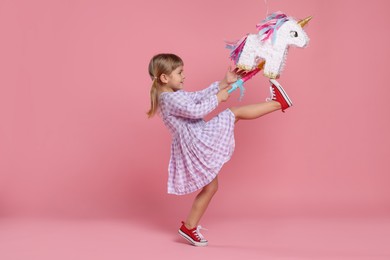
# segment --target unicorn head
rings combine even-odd
[[[302,48],[307,46],[309,39],[307,35],[300,25],[295,20],[289,19],[291,20],[286,21],[277,31],[275,35],[279,40],[283,44],[287,46],[294,46]]]
[[[310,21],[312,17],[309,17],[298,22],[284,14],[280,12],[275,12],[269,16],[259,24],[255,25],[259,32],[258,35],[263,43],[264,42],[269,39],[270,39],[273,45],[277,41],[285,46],[296,46],[302,48],[306,46],[309,40],[307,34],[303,31],[303,27]]]

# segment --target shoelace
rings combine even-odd
[[[266,98],[266,100],[267,102],[272,101],[273,101],[276,96],[274,89],[271,85],[270,87],[270,97]]]
[[[209,230],[205,228],[203,228],[203,227],[199,225],[200,226],[197,226],[196,230],[193,231],[193,234],[200,240],[205,240],[204,236],[200,233],[201,228],[202,229],[205,230]]]

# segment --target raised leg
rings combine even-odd
[[[196,197],[194,201],[190,212],[185,223],[185,226],[189,229],[191,229],[197,226],[200,220],[207,208],[212,198],[217,191],[218,187],[218,181],[217,176],[213,181],[204,187],[201,191]]]
[[[236,118],[236,123],[239,119],[248,120],[255,119],[262,116],[267,114],[281,109],[281,105],[279,102],[275,101],[267,101],[269,102],[265,102],[254,104],[237,107],[230,108],[231,112],[232,111]]]

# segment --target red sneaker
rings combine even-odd
[[[290,98],[289,98],[287,94],[279,83],[274,79],[270,79],[271,86],[270,87],[271,97],[266,99],[268,100],[266,101],[274,100],[272,101],[276,101],[280,103],[282,107],[282,111],[284,112],[284,110],[292,106],[292,102]]]
[[[192,229],[188,229],[185,225],[183,221],[182,220],[182,225],[178,232],[183,237],[193,245],[196,246],[207,246],[208,244],[208,242],[203,236],[200,232],[200,229],[205,229],[200,226],[198,226]]]

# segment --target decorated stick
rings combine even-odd
[[[231,93],[238,88],[240,89],[240,97],[239,99],[241,100],[244,94],[245,90],[244,86],[243,86],[246,81],[250,79],[263,69],[265,62],[266,61],[262,61],[258,66],[258,67],[251,71],[247,73],[246,73],[244,77],[242,77],[234,83],[232,84],[232,88],[228,91],[229,95]]]

